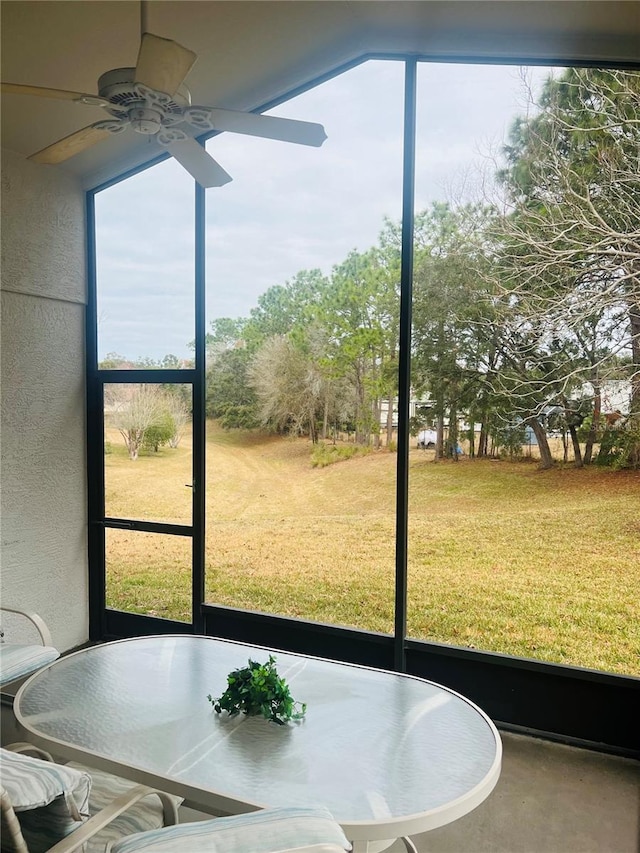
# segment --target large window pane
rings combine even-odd
[[[108,384],[104,385],[105,465],[105,516],[183,524],[191,524],[192,508],[192,426],[191,422],[192,394],[190,385],[160,384]]]
[[[192,542],[191,537],[185,537],[108,528],[105,532],[106,536],[106,603],[108,608],[186,622],[191,622],[191,564]]]
[[[96,194],[97,305],[99,366],[107,368],[157,367],[192,367],[193,351],[190,346],[194,338],[194,181],[175,161],[171,159]]]
[[[391,633],[393,626],[397,395],[399,280],[398,224],[401,211],[403,63],[371,61],[273,110],[274,115],[323,123],[329,136],[321,150],[227,134],[212,139],[206,147],[235,179],[211,198],[207,221],[209,333],[208,386],[208,516],[206,566],[207,601]]]
[[[634,293],[631,200],[628,189],[637,156],[637,76],[589,69],[552,71],[556,82],[544,87],[552,69],[426,64],[419,65],[413,360],[412,381],[418,416],[410,459],[408,635],[468,647],[636,675],[640,673],[640,554],[637,534],[638,472],[614,470],[632,443],[634,369],[629,294]]]

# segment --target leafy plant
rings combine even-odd
[[[220,698],[207,697],[218,714],[226,710],[231,716],[242,712],[247,715],[259,715],[280,725],[284,725],[291,720],[301,719],[306,711],[306,704],[297,702],[292,697],[285,679],[278,675],[275,664],[276,660],[271,654],[268,661],[262,664],[249,659],[247,667],[233,671],[227,677],[228,687]]]

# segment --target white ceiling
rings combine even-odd
[[[194,103],[238,109],[252,109],[348,61],[371,52],[410,52],[441,57],[459,56],[557,60],[637,61],[640,57],[640,4],[635,0],[447,0],[392,0],[284,0],[148,0],[148,31],[173,39],[195,51],[199,59],[186,81]],[[95,93],[98,75],[112,68],[135,65],[140,37],[140,6],[137,0],[6,0],[2,4],[2,81]],[[33,97],[7,95],[2,98],[2,145],[26,156],[105,115],[99,108]],[[90,187],[156,155],[158,148],[131,132],[107,139],[60,166],[81,177]]]

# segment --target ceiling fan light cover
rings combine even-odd
[[[156,110],[141,108],[131,108],[128,115],[130,124],[133,130],[143,135],[155,135],[162,127],[163,114]]]

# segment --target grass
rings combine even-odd
[[[469,460],[433,464],[433,452],[414,449],[410,453],[408,633],[413,637],[640,676],[640,473],[566,468],[540,471],[534,463]],[[388,633],[393,630],[396,453],[375,452],[324,467],[312,467],[309,441],[223,431],[209,424],[207,454],[208,481],[206,555],[207,601]],[[188,621],[191,606],[189,538],[108,530],[108,606]],[[106,458],[108,515],[190,523],[191,443],[129,461],[116,433],[109,436],[113,450]]]

